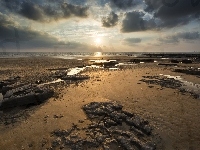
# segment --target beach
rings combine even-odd
[[[137,115],[147,121],[152,128],[151,134],[143,139],[151,139],[155,144],[156,149],[171,150],[198,150],[200,143],[200,116],[200,101],[198,96],[198,89],[196,92],[184,90],[179,86],[179,80],[175,85],[173,80],[164,75],[179,76],[182,80],[200,85],[200,79],[198,75],[187,74],[173,71],[177,68],[198,68],[199,63],[188,64],[178,63],[176,67],[167,65],[160,65],[156,62],[134,64],[129,62],[128,57],[118,60],[127,62],[120,67],[112,69],[92,68],[87,69],[80,73],[90,78],[79,82],[60,82],[51,87],[54,91],[54,95],[46,101],[38,105],[22,106],[0,110],[0,149],[7,149],[11,150],[22,149],[71,149],[63,144],[52,145],[57,138],[52,133],[56,130],[68,130],[75,124],[80,130],[80,137],[84,137],[82,129],[86,128],[92,122],[85,112],[82,107],[92,102],[107,102],[114,101],[123,106],[123,110]],[[85,67],[90,64],[89,59],[65,59],[46,57],[32,57],[28,58],[0,58],[0,80],[5,80],[10,77],[19,76],[21,82],[34,84],[37,82],[46,83],[54,81],[54,78],[50,78],[52,71],[57,70],[61,71],[70,68],[81,66]],[[90,148],[93,149],[103,149],[102,147]],[[122,147],[117,147],[117,149],[126,149]],[[152,82],[148,80],[157,80]]]

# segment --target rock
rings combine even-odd
[[[145,62],[146,63],[153,63],[154,61],[154,59],[141,59],[137,58],[139,59],[131,59],[130,62],[135,63]]]
[[[27,84],[29,85],[26,85],[12,89],[6,92],[3,96],[2,104],[1,105],[1,109],[12,107],[21,106],[23,105],[36,104],[44,102],[44,101],[53,96],[54,91],[43,87],[38,87],[35,85]]]
[[[175,63],[158,63],[158,65],[165,66],[177,66],[177,64]]]
[[[175,59],[173,59],[172,58],[171,63],[179,63],[179,61]]]
[[[187,64],[191,64],[192,62],[192,60],[186,59],[182,60],[182,63]]]
[[[200,70],[196,68],[192,68],[194,69],[190,68],[188,69],[174,69],[174,72],[178,72],[191,75],[200,75]]]
[[[122,110],[122,106],[116,102],[92,102],[82,107],[88,117],[92,123],[85,127],[80,129],[75,125],[71,126],[73,127],[67,131],[65,130],[57,130],[52,133],[56,138],[65,139],[64,141],[61,141],[60,145],[66,146],[71,149],[78,150],[82,150],[83,148],[90,149],[101,149],[101,148],[113,150],[118,149],[135,150],[135,149],[139,150],[140,149],[152,150],[157,146],[152,144],[151,132],[152,128],[150,127],[149,122],[132,113]],[[82,134],[85,133],[84,138],[79,137],[80,133]],[[52,147],[55,145],[59,145],[54,141]]]
[[[0,89],[4,86],[10,85],[13,84],[19,80],[21,78],[18,76],[16,77],[11,77],[5,80],[1,81],[0,82]]]
[[[5,86],[2,87],[2,94],[5,95],[7,91],[18,88],[19,87],[21,87],[28,84],[26,83],[16,83],[14,84],[13,84]]]

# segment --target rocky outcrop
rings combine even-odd
[[[118,149],[123,150],[154,150],[156,147],[156,145],[152,135],[152,128],[149,124],[149,122],[139,117],[138,115],[122,110],[123,106],[115,102],[93,102],[83,106],[83,109],[86,114],[88,118],[92,123],[85,128],[80,129],[77,125],[73,125],[71,129],[67,130],[56,130],[52,132],[52,135],[56,137],[52,144],[50,149],[65,148],[73,149],[74,150],[95,149],[114,150]],[[85,134],[84,138],[80,136],[80,132]]]
[[[11,77],[5,80],[1,81],[0,82],[0,88],[1,90],[3,86],[11,85],[17,82],[20,78],[19,76],[15,77]]]
[[[29,85],[25,85],[18,87],[17,87],[13,89],[5,90],[5,88],[4,87],[4,92],[5,92],[3,96],[3,100],[2,100],[0,108],[3,109],[13,107],[26,105],[33,104],[38,104],[43,102],[49,98],[53,96],[53,90],[45,88],[46,87],[38,87],[37,85],[27,84]]]

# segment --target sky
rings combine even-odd
[[[107,52],[200,52],[200,0],[116,0],[0,0],[0,51],[43,52],[94,52],[98,51]]]

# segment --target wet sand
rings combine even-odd
[[[0,112],[1,119],[0,126],[0,149],[7,149],[11,150],[22,149],[43,149],[50,148],[54,138],[51,133],[52,132],[57,129],[65,130],[71,128],[72,124],[76,124],[80,127],[86,127],[90,122],[82,109],[82,106],[91,102],[105,102],[111,100],[116,101],[123,106],[126,111],[136,114],[149,121],[150,124],[153,128],[153,135],[156,135],[159,140],[158,147],[157,149],[175,150],[198,150],[200,143],[200,116],[200,99],[195,99],[189,92],[182,93],[177,89],[165,88],[158,85],[149,85],[140,81],[145,76],[159,76],[160,74],[180,76],[186,80],[191,82],[200,84],[200,78],[192,75],[188,75],[176,72],[172,72],[172,67],[159,66],[150,62],[149,64],[139,64],[125,69],[112,71],[104,70],[91,70],[84,73],[90,76],[90,79],[79,83],[73,84],[63,87],[57,87],[57,95],[55,95],[43,104],[26,108],[17,108]],[[51,58],[24,58],[22,59],[0,59],[0,66],[1,80],[5,79],[11,76],[21,76],[24,81],[34,82],[39,79],[48,81],[48,78],[42,78],[49,75],[49,71],[46,69],[55,68],[73,67],[87,62],[74,60],[67,60]],[[5,120],[5,115],[9,119]],[[198,66],[196,63],[194,66]]]

